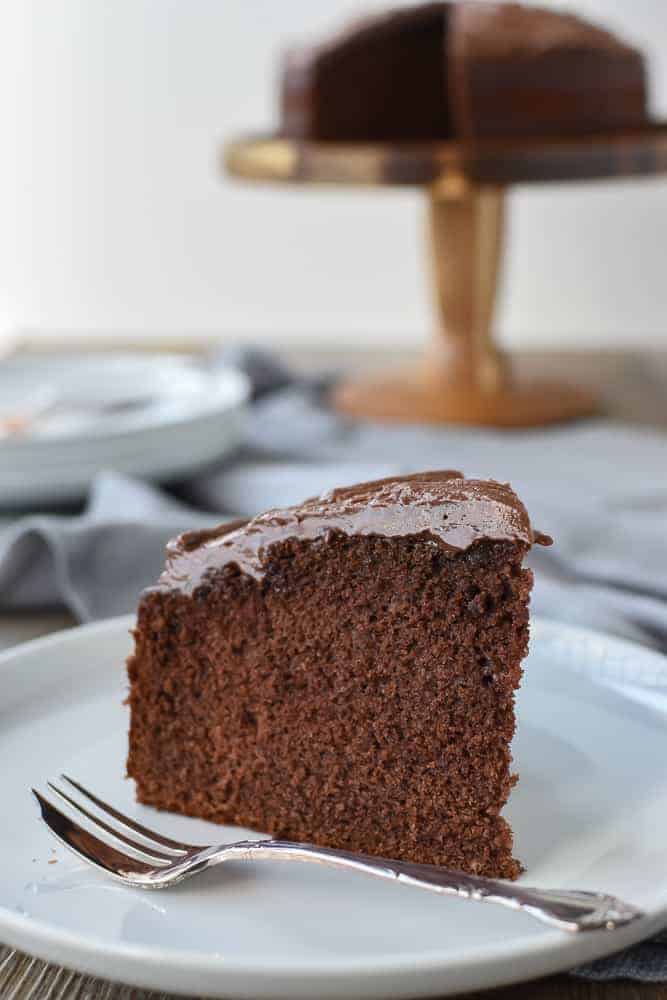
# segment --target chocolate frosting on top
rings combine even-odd
[[[553,51],[578,51],[626,54],[635,51],[609,31],[577,16],[560,10],[553,10],[516,3],[466,2],[454,5],[454,17],[461,44],[477,57],[509,58],[514,57],[538,57]]]
[[[456,554],[483,540],[519,542],[529,548],[533,543],[550,545],[550,538],[532,530],[527,512],[509,485],[492,481],[468,480],[459,472],[448,470],[399,476],[332,490],[294,507],[270,510],[248,521],[222,525],[211,531],[185,533],[168,546],[167,566],[159,581],[160,588],[190,593],[212,573],[228,565],[235,565],[242,573],[261,581],[270,561],[271,547],[287,540],[315,541],[335,531],[348,535],[370,535],[388,537],[427,535],[447,553]]]

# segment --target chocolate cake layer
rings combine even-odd
[[[571,14],[512,3],[453,3],[449,21],[447,64],[450,107],[455,134],[470,138],[573,134],[641,126],[646,119],[646,84],[643,58],[640,53],[604,29]]]
[[[618,128],[633,128],[647,121],[645,64],[641,53],[602,28],[566,12],[522,5],[461,0],[394,9],[356,22],[321,43],[290,50],[283,66],[281,103],[282,131],[288,137],[328,141],[403,141],[589,133]]]
[[[437,472],[396,478],[333,491],[288,510],[272,511],[230,531],[186,535],[170,549],[169,564],[158,586],[146,592],[139,607],[135,652],[129,662],[131,721],[128,772],[136,781],[139,800],[157,807],[265,831],[276,836],[509,877],[518,875],[510,829],[500,813],[512,786],[510,743],[514,730],[514,698],[528,641],[528,599],[533,576],[521,563],[533,541],[551,541],[533,533],[526,511],[509,486],[465,479],[455,472]]]
[[[449,108],[445,99],[444,24],[446,4],[432,3],[363,18],[319,45],[289,49],[283,64],[281,100],[282,130],[286,135],[324,140],[388,141],[400,137],[405,140],[422,140],[436,136],[445,137],[450,133]]]

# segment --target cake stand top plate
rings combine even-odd
[[[609,132],[585,136],[463,142],[415,143],[348,143],[294,140],[271,134],[242,137],[228,142],[224,151],[224,163],[228,173],[242,178],[263,181],[348,184],[355,185],[416,186],[438,184],[455,196],[466,183],[497,185],[601,179],[667,173],[667,122],[650,122],[642,130]]]

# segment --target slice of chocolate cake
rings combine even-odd
[[[158,585],[145,593],[139,606],[135,651],[129,662],[131,720],[128,774],[136,780],[139,801],[159,808],[252,828],[280,837],[511,878],[521,870],[512,853],[512,833],[500,813],[512,786],[510,742],[515,728],[514,698],[528,641],[528,602],[533,576],[521,563],[532,543],[551,541],[533,532],[524,507],[508,485],[464,479],[458,472],[428,472],[339,489],[292,508],[270,511],[242,525],[182,537],[170,546],[167,567]]]

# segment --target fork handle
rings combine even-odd
[[[546,890],[509,882],[475,876],[438,866],[392,860],[307,844],[276,840],[245,841],[212,851],[206,864],[217,864],[232,857],[252,861],[269,860],[317,863],[353,871],[450,896],[482,902],[489,902],[525,912],[546,924],[567,931],[612,930],[625,925],[643,916],[642,911],[608,894],[586,891]]]

